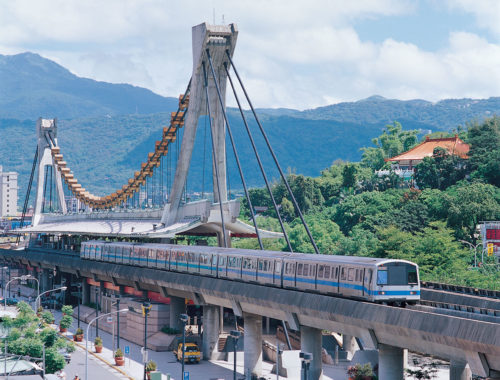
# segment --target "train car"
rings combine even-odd
[[[420,291],[418,265],[408,261],[362,257],[293,253],[200,246],[187,246],[164,244],[153,244],[118,242],[87,241],[82,244],[80,254],[82,259],[103,261],[177,272],[182,272],[231,280],[292,289],[297,290],[391,304],[414,303],[420,299]]]

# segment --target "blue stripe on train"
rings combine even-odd
[[[315,285],[317,282],[317,285],[329,286],[335,288],[339,287],[342,288],[363,291],[367,294],[371,295],[386,296],[397,296],[420,295],[420,291],[413,291],[416,294],[411,294],[412,291],[403,290],[382,290],[385,294],[377,294],[381,291],[372,291],[361,285],[323,280],[316,280],[308,278],[284,276],[283,281],[296,282],[294,281]],[[217,271],[222,272],[225,270],[238,274],[255,277],[256,273],[255,271],[251,271],[231,268],[224,268],[220,267]],[[170,264],[173,266],[196,269],[198,265],[193,265],[183,262],[178,261]],[[136,257],[126,257],[131,261],[148,261],[148,258]],[[259,277],[274,278],[272,273],[258,272]],[[170,262],[166,260],[149,259],[161,264],[165,267]],[[199,268],[212,271],[212,267],[208,265],[199,265]],[[122,258],[121,256],[111,255],[104,255],[104,258],[116,259],[117,258]],[[281,275],[275,275],[278,277]]]

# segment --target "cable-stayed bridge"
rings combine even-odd
[[[98,261],[82,260],[79,255],[61,252],[81,235],[139,239],[172,238],[179,234],[217,236],[220,247],[230,247],[232,237],[255,237],[263,250],[262,239],[284,237],[291,252],[291,245],[266,173],[255,144],[255,137],[243,108],[243,99],[249,107],[260,137],[264,139],[292,202],[317,254],[318,250],[253,106],[233,60],[238,31],[234,24],[219,26],[201,24],[193,28],[193,71],[185,92],[180,97],[177,111],[172,113],[169,123],[141,166],[121,188],[108,195],[91,194],[75,177],[64,158],[64,150],[57,141],[57,121],[53,119],[39,119],[36,126],[38,139],[23,215],[26,211],[30,193],[36,175],[35,208],[31,226],[18,230],[20,234],[60,235],[66,240],[35,250],[1,252],[6,260],[41,269],[43,283],[47,282],[48,271],[55,268],[73,281],[80,281],[88,297],[91,285],[99,289],[133,289],[142,294],[154,293],[170,299],[170,311],[174,321],[188,298],[203,306],[204,328],[203,348],[205,357],[212,358],[220,332],[220,307],[230,308],[245,321],[245,371],[259,376],[262,357],[262,315],[284,321],[293,328],[301,331],[301,343],[309,352],[313,352],[312,379],[321,379],[321,329],[359,337],[367,347],[378,348],[383,379],[400,380],[403,372],[403,349],[407,348],[449,359],[454,373],[450,379],[468,379],[471,371],[482,376],[500,376],[500,330],[496,321],[498,310],[488,311],[489,317],[470,316],[463,312],[448,315],[428,308],[405,309],[316,293],[184,273]],[[234,95],[255,157],[281,226],[280,233],[259,229],[241,165],[232,130],[226,114],[226,95],[228,91]],[[206,118],[210,132],[212,196],[193,202],[187,202],[186,182],[200,118]],[[227,178],[227,150],[233,152],[254,226],[239,220],[240,202],[229,198]],[[68,212],[66,196],[77,198],[82,212]],[[175,173],[171,182],[167,171],[175,161]],[[173,144],[181,145],[172,158]]]

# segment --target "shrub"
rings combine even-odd
[[[70,315],[64,315],[61,320],[60,323],[60,327],[66,329],[70,327],[72,323],[73,319]]]
[[[119,347],[115,352],[114,357],[119,358],[124,356],[123,352]]]
[[[81,328],[77,328],[76,333],[75,331],[75,335],[83,335],[84,333],[83,329]]]
[[[56,342],[58,336],[56,331],[50,328],[44,328],[40,334],[40,336],[46,347],[53,347]]]
[[[152,371],[156,371],[157,367],[157,363],[152,360],[149,360],[146,365],[146,371],[150,372]]]
[[[22,301],[17,304],[17,308],[21,314],[27,314],[31,315],[34,314],[34,313],[30,305],[27,303],[23,301]]]
[[[46,373],[54,373],[64,368],[66,364],[65,360],[63,356],[57,352],[55,348],[48,348],[50,349],[46,349],[45,353],[46,367]]]
[[[42,319],[44,323],[48,324],[52,324],[53,323],[55,319],[53,315],[50,311],[44,311],[41,316]]]
[[[42,306],[39,306],[37,309],[37,313],[41,313],[39,314],[43,313],[43,309],[44,310]]]
[[[9,333],[7,338],[8,342],[12,342],[18,340],[21,336],[21,332],[20,330],[16,328],[12,328]]]
[[[370,364],[368,363],[363,365],[358,363],[353,366],[349,367],[347,373],[349,377],[354,379],[355,380],[364,380],[368,378],[370,378],[374,379],[375,377],[374,373]]]
[[[94,341],[94,345],[97,346],[101,346],[103,345],[102,338],[98,337],[96,337]]]
[[[70,316],[73,314],[73,307],[69,305],[64,305],[61,310],[63,314]]]

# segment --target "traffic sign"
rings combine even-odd
[[[190,372],[186,371],[185,370],[183,380],[189,380],[189,373]]]
[[[129,354],[130,352],[130,345],[129,347],[128,345],[124,347],[124,350],[125,354]]]
[[[112,323],[113,321],[113,317],[112,316],[108,316],[106,319],[107,323]]]
[[[493,243],[488,243],[487,246],[487,250],[488,256],[492,256],[494,253],[494,247]]]

